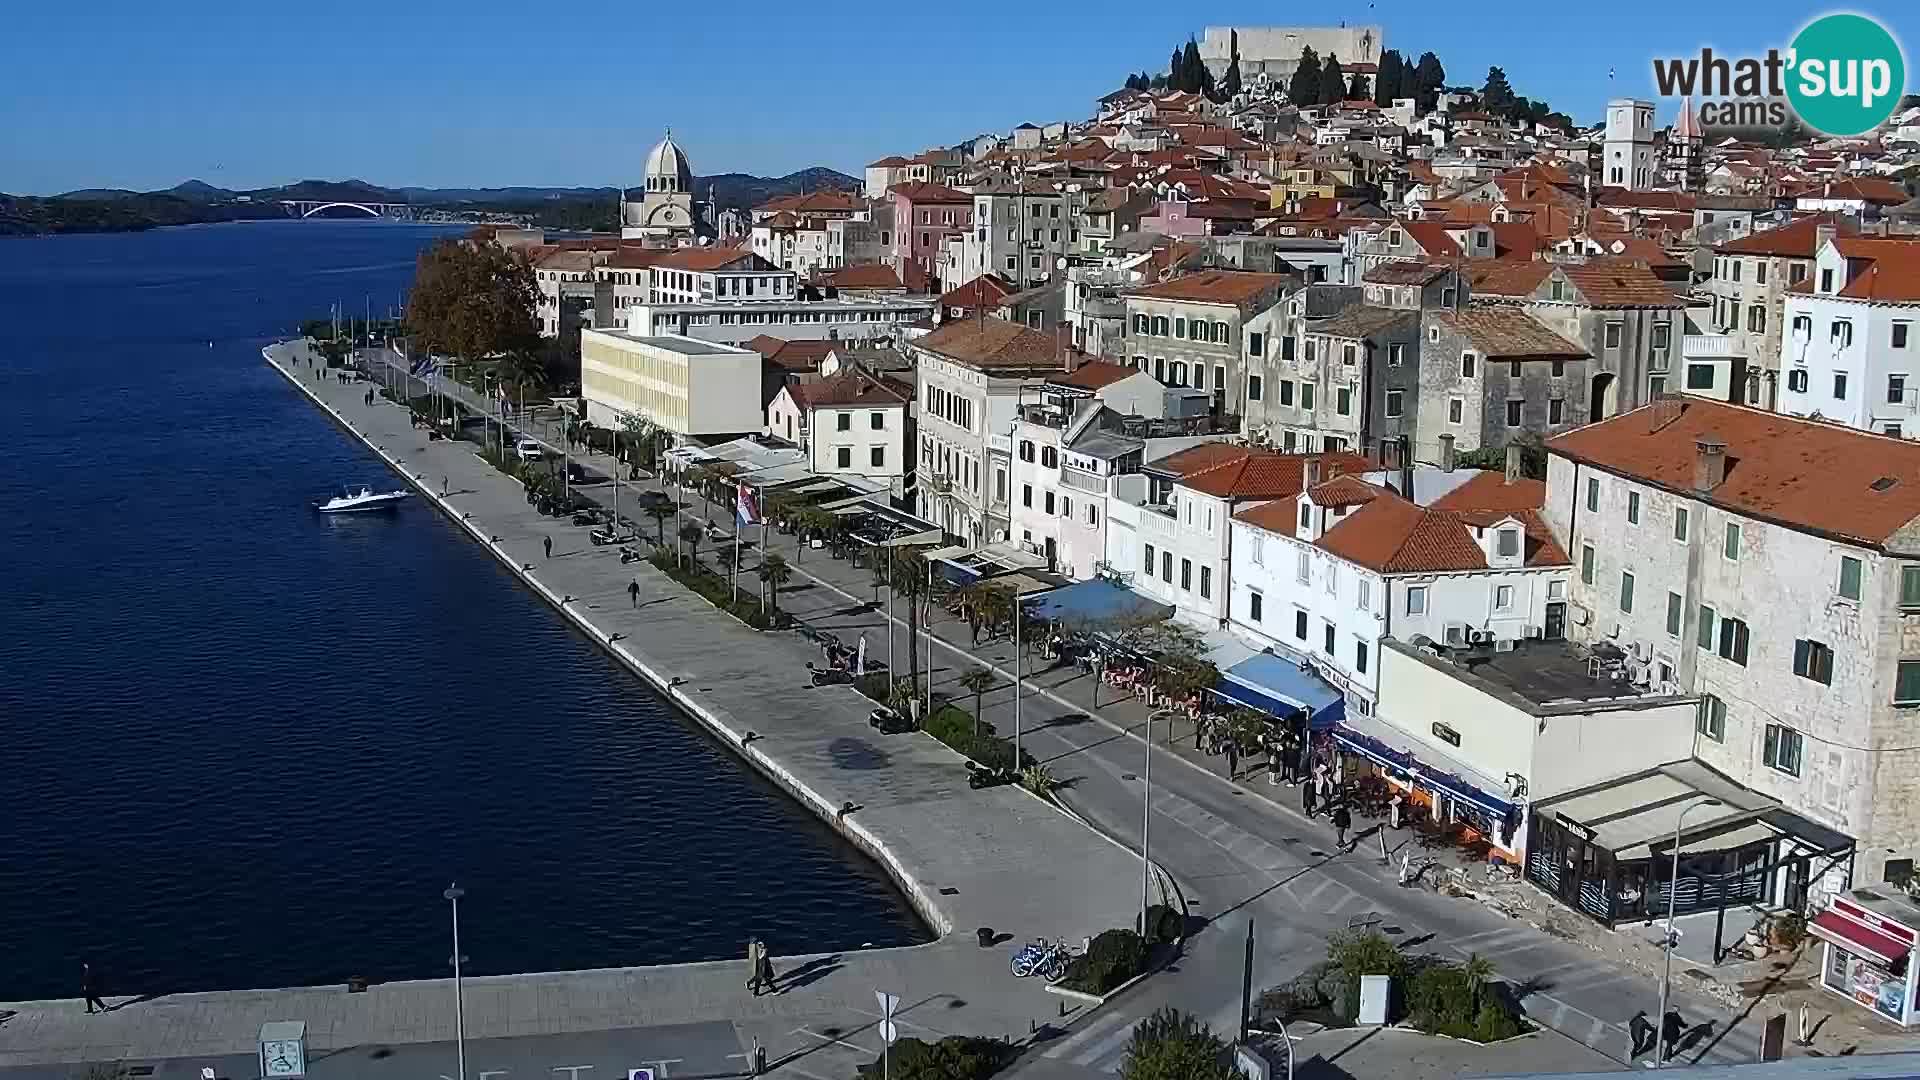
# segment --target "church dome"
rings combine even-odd
[[[674,141],[669,130],[665,137],[651,149],[647,157],[645,175],[645,189],[650,192],[689,193],[693,190],[692,173],[685,155]]]

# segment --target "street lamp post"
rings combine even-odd
[[[1657,1017],[1656,1054],[1655,1069],[1664,1068],[1668,1053],[1666,1018],[1670,991],[1672,955],[1677,943],[1674,932],[1674,925],[1677,896],[1677,883],[1682,829],[1686,815],[1696,808],[1723,806],[1720,799],[1707,797],[1688,805],[1680,813],[1676,821],[1670,878],[1668,910],[1663,943],[1665,952],[1664,965]]]
[[[1145,939],[1149,933],[1148,916],[1151,872],[1150,853],[1150,813],[1152,782],[1151,772],[1152,756],[1152,733],[1154,721],[1164,716],[1168,719],[1170,726],[1173,713],[1167,710],[1156,710],[1148,715],[1144,735],[1144,752],[1142,826],[1142,844],[1141,861],[1142,865],[1140,934]]]
[[[451,904],[453,950],[452,961],[454,976],[456,1015],[457,1080],[465,1080],[464,1021],[462,962],[459,940],[458,903],[466,891],[453,882],[443,892],[443,897]]]

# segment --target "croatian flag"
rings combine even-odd
[[[739,526],[762,525],[755,494],[748,485],[741,483],[737,485],[736,516]]]

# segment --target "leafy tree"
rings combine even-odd
[[[1488,113],[1498,116],[1509,116],[1515,101],[1515,95],[1507,76],[1503,69],[1497,66],[1491,66],[1480,92],[1483,107]]]
[[[536,348],[539,337],[535,312],[539,294],[533,270],[524,254],[492,243],[473,243],[450,239],[437,242],[419,256],[405,316],[406,325],[420,343],[433,350],[470,362],[515,350]]]
[[[1321,68],[1317,99],[1320,104],[1333,104],[1343,99],[1346,89],[1345,75],[1336,55],[1330,55]]]
[[[1423,114],[1433,111],[1437,103],[1437,98],[1446,81],[1445,70],[1437,56],[1430,51],[1422,54],[1415,69],[1416,98],[1418,111]]]
[[[677,515],[678,507],[666,499],[654,499],[643,502],[642,511],[645,515],[653,519],[656,525],[657,546],[664,549],[664,528],[667,521]]]
[[[705,536],[705,531],[701,526],[689,522],[682,525],[679,531],[679,538],[687,550],[689,561],[697,567],[697,554],[698,548]],[[676,554],[676,565],[680,560]]]
[[[770,612],[776,612],[778,608],[778,590],[792,578],[793,571],[783,556],[776,553],[765,555],[757,571],[757,576],[766,586],[767,606]]]
[[[1136,1025],[1128,1043],[1121,1071],[1122,1080],[1236,1080],[1238,1073],[1227,1060],[1227,1044],[1192,1015],[1167,1007],[1159,1010]]]
[[[1314,50],[1309,46],[1303,47],[1299,63],[1290,79],[1287,94],[1290,102],[1299,108],[1317,104],[1321,77],[1320,63]]]
[[[1491,961],[1474,951],[1461,969],[1467,982],[1473,1011],[1477,1014],[1480,1008],[1485,987],[1493,979],[1495,972]]]
[[[1006,1041],[972,1036],[949,1036],[932,1043],[912,1037],[900,1039],[889,1048],[885,1062],[878,1058],[857,1068],[857,1080],[881,1080],[884,1074],[895,1080],[984,1080],[1012,1062],[1018,1052]]]
[[[981,733],[982,695],[996,684],[996,678],[992,671],[983,666],[976,665],[962,675],[959,684],[963,689],[972,693],[974,698],[974,733],[977,738]]]
[[[1373,100],[1382,108],[1390,107],[1399,89],[1404,66],[1400,53],[1396,50],[1387,50],[1382,53],[1376,73]]]
[[[1364,73],[1356,71],[1350,77],[1346,94],[1346,100],[1365,101],[1371,100],[1371,92]]]
[[[1242,90],[1242,76],[1240,68],[1240,57],[1238,46],[1237,31],[1231,31],[1230,36],[1230,60],[1220,85],[1222,95],[1229,99],[1239,94]]]

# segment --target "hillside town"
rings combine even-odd
[[[736,209],[702,200],[687,153],[671,133],[650,150],[613,235],[561,239],[503,227],[483,234],[532,260],[543,334],[578,346],[581,408],[591,425],[663,434],[679,467],[721,467],[748,506],[808,505],[916,540],[948,581],[1044,591],[1066,630],[1109,642],[1096,663],[1116,663],[1116,608],[1190,627],[1220,677],[1193,708],[1253,708],[1345,777],[1377,777],[1413,812],[1473,837],[1549,901],[1605,927],[1732,908],[1798,911],[1831,951],[1820,984],[1903,1026],[1920,1022],[1905,964],[1920,931],[1890,915],[1920,853],[1920,203],[1920,106],[1858,139],[1709,131],[1691,103],[1615,98],[1591,128],[1516,96],[1500,71],[1465,89],[1388,49],[1384,27],[1206,28],[1185,71],[1134,76],[1078,116],[873,160],[856,190],[823,189]]]

